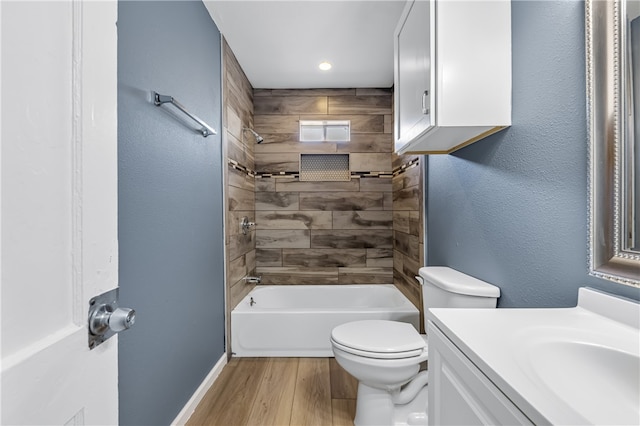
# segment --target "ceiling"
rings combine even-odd
[[[204,0],[204,4],[233,51],[254,88],[276,89],[299,88],[386,88],[393,86],[393,34],[405,4],[405,0],[378,1],[374,0],[276,1],[230,1]],[[328,71],[321,71],[317,65],[323,61],[329,61],[334,67]]]

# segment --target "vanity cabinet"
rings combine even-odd
[[[447,337],[440,330],[433,322],[429,321],[427,331],[429,338],[429,368],[428,421],[430,425],[529,425],[533,424]]]
[[[441,0],[417,1],[409,0],[397,26],[395,34],[394,79],[394,116],[395,149],[398,154],[414,153],[429,154],[452,152],[511,125],[511,21],[510,0],[489,0],[453,1]]]

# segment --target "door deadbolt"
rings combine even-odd
[[[115,334],[128,329],[134,325],[136,313],[133,309],[118,307],[118,290],[117,288],[91,299],[90,304],[88,318],[89,340],[89,346],[91,350]]]

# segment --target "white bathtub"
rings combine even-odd
[[[419,312],[407,298],[393,285],[379,285],[290,285],[258,286],[247,295],[231,313],[231,343],[234,356],[243,357],[326,357],[333,356],[330,341],[330,333],[335,326],[352,321],[368,319],[383,319],[407,322],[413,324],[419,331]]]

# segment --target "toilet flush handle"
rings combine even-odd
[[[415,276],[415,278],[419,283],[420,285],[424,285],[424,279],[420,276]]]

